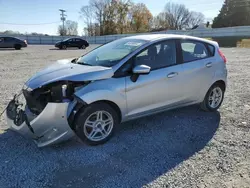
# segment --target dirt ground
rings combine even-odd
[[[0,117],[0,187],[5,188],[76,187],[82,188],[95,187],[105,187],[109,188],[126,187],[173,187],[250,188],[250,182],[250,49],[238,48],[221,48],[227,58],[228,76],[228,86],[223,105],[217,113],[206,113],[200,110],[198,106],[193,106],[162,113],[122,124],[117,131],[115,135],[106,145],[91,147],[81,143],[75,138],[65,143],[55,146],[43,148],[39,148],[32,142],[10,131],[4,131],[7,127],[5,117]],[[52,46],[30,46],[19,51],[11,50],[0,50],[0,112],[4,109],[11,97],[20,90],[24,82],[35,73],[56,60],[76,57],[97,46],[91,46],[86,50],[57,50]]]

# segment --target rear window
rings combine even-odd
[[[215,47],[212,45],[208,44],[208,47],[211,54],[213,57],[215,54]]]

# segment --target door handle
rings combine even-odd
[[[172,78],[178,75],[178,73],[174,72],[170,73],[166,76],[169,78]]]
[[[210,62],[206,64],[207,69],[208,68],[212,67],[212,63]]]

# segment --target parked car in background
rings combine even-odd
[[[97,48],[83,56],[70,60],[62,60],[36,74],[26,82],[20,95],[25,98],[22,103],[16,95],[7,108],[7,121],[11,128],[23,135],[34,139],[39,147],[57,143],[70,138],[75,134],[84,141],[92,145],[101,144],[108,141],[120,123],[159,112],[190,105],[199,104],[203,110],[211,112],[215,111],[221,106],[226,88],[227,78],[226,59],[219,47],[217,42],[199,38],[177,35],[167,35],[140,35],[116,40]]]
[[[62,41],[56,43],[55,46],[56,47],[60,49],[66,49],[70,47],[76,47],[74,48],[84,49],[89,46],[89,44],[86,40],[79,38],[70,38],[66,39]]]
[[[0,48],[16,48],[14,49],[19,50],[24,47],[27,47],[27,42],[26,40],[22,40],[18,38],[12,37],[0,37]]]

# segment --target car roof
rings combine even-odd
[[[203,42],[205,42],[213,45],[217,45],[217,42],[202,38],[195,37],[186,35],[168,34],[146,34],[144,35],[138,35],[127,37],[125,38],[130,39],[137,39],[149,41],[149,42],[158,40],[173,39],[180,39],[197,40]]]
[[[21,40],[20,38],[8,36],[0,36],[0,38],[9,38]]]

